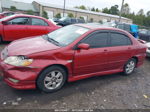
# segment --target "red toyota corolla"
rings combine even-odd
[[[9,16],[2,19],[0,19],[0,44],[3,41],[12,41],[14,40],[23,38],[31,36],[37,36],[45,34],[49,34],[48,33],[53,31],[61,27],[54,24],[46,19],[42,17],[30,15],[20,14],[14,14],[16,15]]]
[[[8,45],[1,53],[1,68],[5,82],[10,86],[17,89],[29,89],[38,88],[45,92],[53,92],[60,89],[66,81],[70,82],[94,76],[110,74],[122,72],[126,75],[130,74],[134,71],[135,67],[142,65],[146,54],[146,46],[138,41],[131,35],[125,31],[113,28],[99,28],[95,26],[81,25],[69,25],[71,26],[64,27],[52,32],[47,35],[24,39],[15,41]]]

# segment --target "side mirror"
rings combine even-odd
[[[90,45],[85,43],[82,43],[78,45],[78,48],[81,49],[88,50],[90,47]]]
[[[2,21],[3,26],[4,25],[8,25],[8,22],[6,21]]]

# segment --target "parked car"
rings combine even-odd
[[[61,18],[52,18],[53,21],[57,23],[58,21],[59,23],[59,19]]]
[[[15,15],[9,16],[2,19],[0,19],[0,42],[5,41],[11,41],[22,38],[28,37],[41,35],[46,34],[55,30],[61,27],[54,24],[46,19],[42,17],[29,15],[21,14],[17,14]]]
[[[58,25],[64,26],[72,24],[80,23],[84,23],[86,22],[82,19],[70,18],[68,17],[64,17],[62,18],[58,21]]]
[[[146,41],[146,42],[147,48],[148,46],[146,53],[148,58],[149,56],[150,58],[150,30],[142,29],[140,29],[139,32],[139,38],[142,40]]]
[[[2,13],[0,13],[0,19],[1,19],[8,16],[20,13],[18,12],[6,11]]]
[[[140,37],[138,36],[138,32],[139,28],[138,30],[138,25],[132,24],[122,23],[120,23],[116,25],[117,28],[122,29],[128,32],[134,36],[136,38]]]
[[[10,86],[17,89],[29,89],[38,88],[45,92],[53,92],[58,90],[63,87],[66,81],[70,82],[94,76],[110,74],[122,72],[126,75],[132,74],[135,68],[143,64],[144,59],[146,54],[146,46],[133,37],[132,35],[125,31],[113,28],[98,28],[94,26],[90,26],[85,24],[71,25],[64,27],[52,32],[47,35],[40,36],[32,38],[17,40],[9,44],[1,53],[1,60],[0,64],[3,76],[6,83]]]
[[[139,38],[145,41],[150,42],[150,30],[142,29],[140,29],[139,32]]]

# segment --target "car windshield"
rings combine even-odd
[[[48,38],[50,38],[47,40],[51,40],[57,42],[57,44],[59,44],[61,46],[66,46],[68,45],[74,41],[78,38],[85,33],[89,31],[89,30],[90,29],[79,26],[75,25],[70,25],[65,27],[64,27],[52,32],[48,34]]]
[[[5,17],[1,19],[0,18],[0,22],[3,21],[4,21],[15,16],[16,15],[12,15],[10,16]]]

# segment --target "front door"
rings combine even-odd
[[[85,43],[90,45],[90,48],[87,50],[79,49],[75,51],[74,62],[74,75],[83,75],[93,73],[105,71],[107,68],[107,62],[108,60],[107,55],[108,51],[107,47],[108,43],[108,33],[106,32],[97,32],[89,36],[80,42],[81,43]]]

